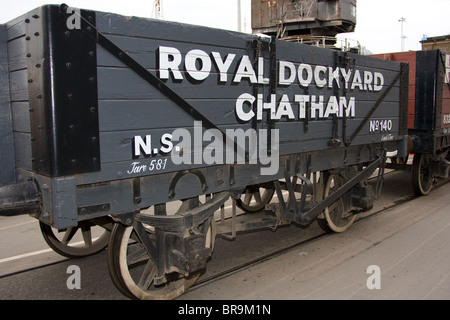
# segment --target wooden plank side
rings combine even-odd
[[[444,128],[450,128],[450,54],[445,54],[444,58],[444,81],[442,89],[442,119],[441,127]]]
[[[24,16],[20,16],[13,20],[7,23],[6,22],[7,28],[7,40],[10,41],[20,37],[23,37],[25,34],[25,25],[26,25]]]
[[[30,133],[30,124],[29,109],[29,105],[28,101],[22,101],[18,102],[12,102],[12,119],[14,133],[15,132]]]
[[[11,103],[9,80],[9,72],[8,57],[6,35],[6,24],[0,24],[0,66],[1,64],[0,73],[0,186],[14,183],[15,179],[14,152],[12,152],[13,140],[12,122]]]
[[[395,80],[400,72],[400,63],[351,54],[338,53],[334,51],[281,41],[276,41],[276,89],[269,83],[250,83],[248,74],[239,81],[233,81],[244,57],[249,57],[256,78],[270,78],[270,57],[268,42],[260,54],[263,58],[262,66],[257,58],[254,43],[259,37],[200,27],[162,22],[147,19],[125,18],[111,14],[97,13],[97,27],[112,41],[155,76],[160,77],[158,49],[163,46],[174,49],[181,58],[177,66],[181,79],[174,81],[175,72],[171,70],[169,79],[163,79],[164,83],[223,131],[227,129],[280,129],[280,154],[328,149],[333,138],[343,141],[353,134],[392,83],[393,87],[351,143],[361,145],[402,139],[399,134],[400,120],[400,82]],[[195,119],[104,49],[97,46],[100,135],[102,165],[110,167],[119,166],[129,169],[131,163],[138,160],[132,156],[136,136],[140,139],[142,149],[148,136],[152,148],[160,149],[160,137],[182,127],[192,134]],[[300,77],[306,77],[305,73],[297,74],[288,85],[279,85],[279,61],[290,62],[296,70],[305,65],[318,70],[318,79],[327,82],[321,86],[312,81],[306,88],[300,81]],[[210,62],[207,78],[200,81],[192,81],[187,70],[186,55],[192,50],[201,50]],[[259,94],[265,107],[262,119],[241,120],[236,114],[237,99],[244,94],[253,98],[253,104],[246,102],[245,113],[257,112]],[[337,109],[342,97],[347,105],[354,103],[353,111],[345,122],[340,116],[337,122],[333,122],[333,107]],[[308,96],[309,102],[322,102],[322,110],[312,111],[310,104],[305,111],[307,121],[300,116],[301,110],[298,99],[300,95]],[[213,52],[218,53],[223,62],[227,57],[232,60],[227,69],[225,81],[221,76],[218,66],[213,57]],[[285,108],[282,118],[268,122],[270,103],[277,109]],[[375,84],[374,77],[381,73],[383,82]],[[198,59],[193,67],[200,69],[204,66]],[[337,70],[339,75],[333,80],[332,72]],[[155,153],[155,159],[168,157]],[[275,102],[270,94],[275,89]],[[209,141],[201,141],[202,146],[208,145]],[[330,103],[334,98],[338,105]],[[250,72],[251,66],[243,71]],[[351,77],[344,79],[344,74]]]
[[[112,64],[116,61],[115,65],[111,67],[99,67],[98,71],[99,75],[99,100],[104,101],[157,100],[158,102],[164,99],[164,96],[159,93],[150,85],[141,79],[131,70],[126,68],[116,59],[102,49],[99,50],[99,65]],[[228,81],[225,83],[218,83],[218,76],[217,72],[212,71],[210,76],[200,84],[190,82],[186,75],[186,71],[180,70],[180,72],[183,76],[183,80],[178,82],[166,82],[174,91],[188,101],[195,100],[203,100],[211,101],[211,108],[216,108],[221,111],[223,106],[216,102],[220,100],[235,99],[241,94],[247,92],[253,92],[254,87],[247,82],[243,82],[236,84],[230,83],[233,76],[233,72],[227,73]],[[277,94],[278,100],[284,93],[293,98],[295,94],[305,93],[306,89],[302,88],[299,83],[298,78],[289,86],[279,86],[277,89]],[[366,90],[366,92],[358,92],[358,90],[348,90],[344,96],[354,95],[360,100],[375,101],[379,93],[374,93]],[[155,56],[158,47],[157,44],[147,49],[152,53],[149,59],[144,59],[145,63],[144,66],[157,75],[156,65],[153,61],[157,60]],[[329,95],[328,88],[320,88],[313,86],[307,88],[308,94],[317,96],[324,95]],[[398,73],[398,70],[390,70],[385,68],[384,70],[389,70],[386,74],[383,87],[384,90]],[[398,85],[396,85],[391,94],[386,97],[384,101],[396,101],[398,94]],[[375,72],[378,70],[373,67],[366,67],[364,71]],[[237,61],[228,69],[232,71],[237,69]],[[267,86],[261,86],[261,92],[268,91]],[[328,59],[324,59],[322,63],[331,63]],[[190,48],[196,48],[196,44],[190,44]],[[293,62],[296,68],[301,62]],[[135,52],[129,54],[135,58]],[[124,48],[127,52],[133,49]],[[227,51],[222,51],[224,57]],[[377,67],[380,63],[372,64]],[[166,40],[169,45],[170,41]]]
[[[11,101],[28,101],[28,90],[27,75],[27,71],[26,69],[23,69],[19,70],[10,72],[10,76],[9,76],[11,96]]]
[[[169,39],[172,41],[186,42],[188,41],[194,43],[210,45],[220,47],[225,44],[229,47],[238,48],[245,48],[255,37],[244,33],[240,33],[232,31],[217,29],[188,24],[137,17],[130,17],[104,12],[96,12],[96,25],[98,30],[102,33],[109,35],[129,36],[131,37],[159,39],[163,41]],[[205,37],[205,33],[210,35],[214,31],[214,37]]]
[[[26,55],[25,37],[18,37],[20,38],[16,38],[13,40],[8,42],[8,46],[9,62],[10,71],[14,71],[24,69],[26,69],[27,66]]]
[[[32,171],[32,163],[31,158],[32,160],[31,145],[31,133],[14,132],[14,145],[15,155],[16,167],[25,170]]]
[[[271,70],[269,39],[260,39],[256,36],[196,26],[133,17],[129,18],[107,13],[96,13],[96,24],[98,29],[150,72],[161,79],[159,48],[164,47],[176,49],[182,59],[178,66],[182,79],[174,79],[174,71],[169,71],[170,77],[162,79],[164,83],[222,130],[280,129],[280,150],[285,153],[306,152],[331,148],[330,141],[335,138],[343,140],[354,132],[399,73],[399,64],[372,58],[342,53],[276,40],[276,56],[275,69]],[[134,160],[133,151],[136,136],[142,140],[141,149],[146,148],[144,140],[150,134],[157,149],[161,148],[161,139],[164,134],[172,134],[174,130],[184,128],[192,132],[195,119],[99,45],[97,48],[97,77],[99,122],[102,168],[129,167]],[[12,53],[10,64],[14,66],[10,73],[14,126],[17,138],[16,147],[23,148],[18,155],[18,162],[26,168],[31,168],[31,148],[29,127],[27,70],[24,66],[24,52],[23,24],[18,19],[10,25],[9,49]],[[393,140],[398,139],[399,107],[399,83],[395,83],[392,89],[352,143],[359,145],[380,142],[386,134],[378,127],[375,131],[375,122],[391,121],[390,130]],[[306,87],[300,82],[305,73],[296,74],[290,85],[280,85],[279,61],[290,62],[297,71],[304,64],[318,70],[315,79]],[[186,62],[186,55],[194,50],[204,52],[210,61],[209,75],[204,79],[195,81],[187,68],[202,69],[204,65],[199,58],[191,57],[191,62]],[[354,104],[353,110],[345,121],[341,115],[336,122],[332,119],[340,103]],[[241,113],[255,113],[252,119],[244,119],[237,114],[239,99],[244,100]],[[376,91],[373,79],[377,73],[382,74],[384,81]],[[309,98],[307,109],[303,111],[297,97],[302,95]],[[355,69],[360,73],[361,83],[351,87]],[[223,65],[227,60],[226,74],[221,74],[217,53]],[[332,70],[337,71],[338,75],[333,81]],[[322,105],[312,109],[312,101]],[[351,74],[351,79],[344,80],[344,74]],[[325,85],[318,85],[317,80],[326,81]],[[261,47],[257,50],[256,41],[260,41]],[[245,74],[240,77],[237,73],[239,69]],[[209,141],[202,141],[202,146],[208,145]],[[266,108],[260,112],[258,105]],[[373,78],[364,83],[366,77]],[[259,61],[258,54],[264,59]],[[262,118],[257,117],[261,112]]]
[[[442,113],[442,128],[450,128],[450,84],[444,84],[443,88]]]
[[[28,83],[25,32],[25,14],[7,23],[7,35],[9,58],[10,73],[9,77],[11,92],[11,106],[15,156],[15,165],[17,169],[31,171],[32,167],[31,158],[32,160],[31,147],[30,120],[28,88]]]
[[[188,127],[193,125],[194,118],[182,110],[172,102],[162,99],[160,100],[127,100],[125,108],[123,101],[113,100],[100,101],[99,105],[100,121],[101,132],[112,132],[136,130]],[[236,101],[231,99],[217,99],[212,102],[209,100],[187,100],[195,105],[197,109],[209,119],[218,125],[231,125],[236,124],[237,119],[235,110]],[[384,108],[376,110],[373,117],[387,117],[392,118],[398,117],[398,112],[395,101],[390,100],[383,102]],[[360,119],[364,118],[366,114],[365,110],[368,110],[375,105],[373,101],[357,101],[355,108],[355,118]],[[284,117],[278,121],[280,123],[297,121],[303,125],[303,121],[298,117],[301,111],[300,104],[293,101],[291,104],[294,120]],[[395,95],[393,92],[390,96],[394,99]],[[324,103],[324,108],[326,113],[326,103]],[[317,110],[316,116],[320,113]]]
[[[204,128],[194,129],[192,119],[186,119],[186,123],[178,122],[179,118],[175,117],[173,127],[154,129],[138,128],[131,123],[128,129],[122,131],[112,130],[101,133],[100,140],[102,153],[101,157],[103,163],[126,161],[132,155],[134,146],[134,137],[141,137],[143,141],[147,139],[151,150],[157,149],[158,152],[152,152],[152,156],[166,156],[159,152],[162,146],[162,135],[171,134],[179,127],[187,132],[183,137],[172,141],[175,146],[184,141],[184,137],[188,138],[190,147],[201,147],[205,149],[213,142],[218,143],[220,152],[227,147],[222,141],[223,135],[219,136],[218,140],[209,138]],[[275,123],[273,128],[279,130],[279,143],[282,154],[288,154],[294,152],[309,152],[328,148],[334,134],[335,127],[332,119],[310,121],[306,127],[304,122],[284,120]],[[385,105],[387,112],[380,110],[374,113],[370,120],[362,129],[355,143],[374,143],[383,138],[390,137],[390,132],[399,132],[400,120],[393,102]],[[241,130],[241,134],[250,135],[254,133],[259,142],[263,139],[268,139],[267,134],[260,136],[258,131],[253,131],[252,124],[234,124],[219,126],[223,132],[233,134]],[[361,122],[364,115],[360,114],[358,118],[347,120],[345,129],[347,139],[353,134]],[[337,138],[344,144],[343,132],[344,128],[340,121],[336,129]],[[148,119],[148,121],[158,121],[158,119]],[[141,127],[145,126],[144,120]]]
[[[165,97],[152,86],[143,80],[135,73],[131,70],[127,68],[98,67],[98,74],[99,80],[98,84],[99,100],[160,100]],[[214,75],[207,78],[200,83],[193,83],[188,81],[186,76],[182,82],[176,83],[168,82],[167,85],[179,95],[185,99],[203,99],[212,100],[237,98],[243,93],[253,93],[253,87],[246,80],[238,84],[229,82],[225,84],[218,84],[216,75]],[[324,96],[330,97],[330,88],[326,87],[321,88],[317,87],[313,83],[307,89],[301,86],[297,79],[293,83],[288,86],[277,86],[277,92],[278,96],[285,94],[293,98],[297,94],[305,94],[307,90],[309,95]],[[379,96],[379,92],[375,92],[368,90],[361,91],[357,88],[347,90],[346,94],[342,93],[339,96],[357,97],[361,100],[366,101],[375,101]],[[382,90],[387,88],[399,72],[399,70],[387,72]],[[259,93],[263,93],[268,91],[267,85],[265,89],[261,86]],[[395,87],[398,93],[399,84],[397,83]],[[386,99],[395,98],[395,95]],[[351,88],[351,83],[347,85]],[[228,78],[232,78],[231,74]],[[344,84],[340,87],[344,88]]]
[[[371,56],[390,61],[404,62],[409,64],[409,85],[408,108],[408,129],[414,129],[414,124],[416,113],[415,93],[416,91],[416,75],[417,63],[416,59],[417,53],[414,51],[407,52],[398,52],[373,55]]]

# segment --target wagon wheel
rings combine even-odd
[[[356,215],[349,213],[345,209],[344,201],[340,198],[331,205],[325,208],[323,214],[317,218],[318,224],[323,230],[327,232],[331,231],[338,232],[342,232],[348,229],[353,223],[356,217]],[[336,174],[329,174],[326,180],[324,191],[324,199],[330,195],[345,183],[344,178]]]
[[[150,241],[156,248],[156,241],[157,233],[154,227],[135,221],[133,226],[127,226],[117,223],[114,227],[112,233],[108,251],[108,259],[109,271],[112,279],[117,288],[124,294],[132,299],[151,300],[165,300],[174,299],[182,294],[195,283],[200,274],[195,274],[186,278],[175,272],[166,276],[168,281],[164,284],[155,284],[157,268],[156,263],[151,257],[141,239],[145,237],[144,241]],[[205,236],[205,247],[213,249],[216,231],[213,217],[209,217],[199,229]],[[177,213],[177,215],[200,205],[199,199],[195,198],[198,201],[185,200]]]
[[[273,182],[269,182],[269,183],[247,186],[240,198],[236,200],[236,205],[241,209],[247,212],[253,213],[261,210],[265,208],[265,205],[269,203],[274,195],[275,189]]]
[[[106,248],[109,242],[111,226],[104,225],[100,226],[93,221],[81,221],[77,227],[71,227],[60,231],[40,221],[40,228],[44,239],[50,247],[59,254],[69,258],[79,258],[91,255],[99,252]],[[81,238],[76,236],[81,234]]]
[[[412,172],[412,184],[414,193],[419,196],[423,195],[427,195],[431,190],[433,182],[432,170],[431,165],[431,157],[427,154],[415,154],[413,159]]]

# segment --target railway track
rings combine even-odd
[[[211,275],[200,277],[199,280],[186,292],[191,292],[219,280],[263,262],[277,257],[278,256],[316,241],[333,235],[334,233],[320,231],[320,233],[311,236],[305,239],[300,240],[281,248],[276,249],[257,257],[241,263]],[[387,205],[381,207],[377,207],[367,212],[361,214],[354,224],[357,225],[374,218],[387,212],[394,208],[417,198],[417,196],[411,193],[400,198],[398,198]],[[439,179],[434,186],[434,190],[444,185],[450,181],[450,177],[449,179]]]
[[[308,228],[299,230],[299,227],[293,225],[285,227],[280,227],[276,233],[268,230],[252,232],[245,234],[238,234],[237,239],[231,242],[225,239],[218,239],[212,260],[208,263],[207,270],[191,288],[187,292],[193,292],[203,287],[268,260],[273,259],[292,250],[297,249],[324,238],[332,236],[333,234],[322,231],[315,223]],[[98,255],[75,260],[62,257],[60,260],[36,265],[32,267],[23,269],[0,275],[0,281],[4,281],[16,277],[26,277],[31,273],[38,274],[52,268],[59,269],[64,269],[67,264],[82,264],[91,259],[103,259],[106,254],[104,251]],[[361,214],[359,218],[355,221],[355,225],[357,225],[381,215],[398,206],[416,198],[411,192],[403,192],[399,195],[394,195],[388,200],[381,203],[376,203],[376,207],[370,211]],[[450,179],[442,179],[436,184],[434,188],[438,188],[447,183]],[[393,179],[395,174],[390,173],[386,175],[386,179]],[[383,191],[383,197],[389,196],[389,191]],[[103,299],[101,294],[96,294],[96,298]],[[241,252],[240,256],[235,254],[236,251]],[[117,298],[122,297],[117,291]],[[261,239],[266,237],[266,242]],[[271,244],[270,249],[267,243]],[[267,234],[262,235],[263,231]]]

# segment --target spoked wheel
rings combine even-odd
[[[430,156],[426,154],[415,154],[413,159],[412,174],[412,184],[414,193],[419,196],[423,195],[427,195],[431,190],[433,182],[432,170],[431,165],[432,160]]]
[[[108,262],[110,274],[113,281],[116,286],[123,294],[132,299],[151,300],[167,300],[174,299],[184,293],[198,278],[201,274],[195,274],[187,278],[175,272],[166,275],[166,281],[163,283],[158,282],[157,275],[157,261],[159,258],[164,259],[158,251],[157,240],[159,233],[155,228],[137,221],[135,221],[133,225],[128,227],[118,223],[114,227],[112,233],[108,251]],[[214,218],[210,217],[199,227],[199,231],[205,236],[205,248],[213,249],[215,237]],[[176,214],[192,209],[201,204],[197,201],[190,199],[184,201]]]
[[[103,226],[103,227],[92,221],[81,221],[78,226],[65,229],[60,231],[40,221],[40,228],[44,239],[51,248],[57,253],[69,258],[79,258],[91,255],[99,252],[106,248],[109,242],[111,226]]]
[[[268,183],[262,184],[257,185],[247,186],[244,192],[239,199],[236,200],[236,205],[241,209],[247,212],[251,212],[251,213],[259,211],[265,208],[265,205],[270,202],[275,192],[275,188],[272,182]]]
[[[356,215],[346,211],[345,207],[344,202],[341,198],[328,207],[324,209],[324,212],[317,219],[319,225],[323,230],[327,232],[331,231],[338,232],[342,232],[348,229],[353,223],[356,217]],[[345,183],[344,178],[338,175],[333,173],[334,174],[329,174],[326,180],[324,191],[324,199],[330,195]]]

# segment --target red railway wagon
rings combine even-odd
[[[410,139],[409,150],[414,156],[412,167],[412,182],[415,193],[419,195],[424,195],[428,194],[436,177],[448,177],[449,171],[450,123],[450,55],[440,50],[430,50],[428,51],[415,51],[379,54],[372,56],[387,60],[409,63],[408,127],[408,134]],[[396,159],[397,164],[400,160]]]

